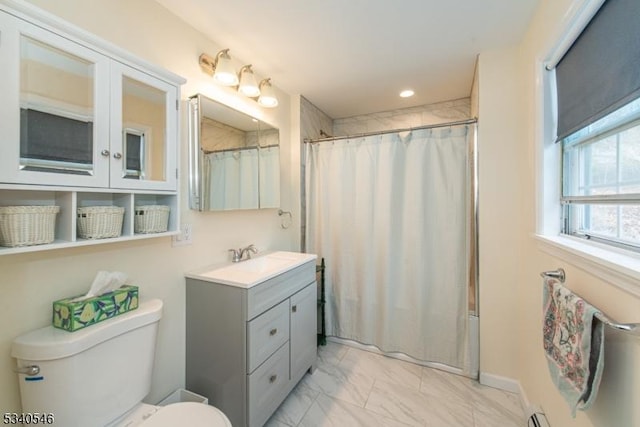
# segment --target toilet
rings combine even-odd
[[[138,309],[75,332],[64,331],[50,326],[30,332],[15,339],[10,354],[17,359],[17,364],[23,413],[53,414],[56,425],[68,427],[173,427],[180,425],[195,427],[232,427],[228,419],[219,409],[202,403],[188,402],[174,403],[163,407],[141,403],[150,391],[157,330],[162,313],[163,301],[156,299],[139,304]]]

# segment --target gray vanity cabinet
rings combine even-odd
[[[309,367],[309,360],[315,360],[317,352],[317,315],[315,314],[317,309],[317,291],[314,281],[314,284],[297,293],[290,298],[291,308],[290,344],[291,350],[291,375],[294,377],[302,377]],[[311,317],[310,313],[315,313]]]
[[[209,398],[209,404],[217,407],[227,415],[234,427],[261,427],[269,418],[308,370],[314,370],[316,363],[316,299],[315,262],[310,261],[254,286],[246,288],[191,278],[186,278],[186,388]]]

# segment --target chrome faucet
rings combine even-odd
[[[241,260],[239,251],[235,249],[229,249],[228,251],[232,253],[232,262],[236,263],[240,261]]]
[[[237,249],[229,249],[229,252],[233,253],[232,254],[232,262],[236,263],[241,261],[244,257],[245,253],[247,254],[247,259],[251,259],[251,255],[252,251],[255,255],[258,251],[253,244],[250,245],[244,248]]]

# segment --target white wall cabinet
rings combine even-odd
[[[247,289],[188,277],[186,291],[186,388],[207,397],[210,403],[223,411],[235,427],[262,427],[308,370],[315,370],[317,354],[316,322],[317,318],[315,263],[311,261]]]
[[[0,160],[0,180],[5,183],[66,185],[130,189],[177,190],[176,152],[178,109],[177,98],[178,88],[175,83],[165,81],[94,50],[87,46],[5,13],[0,13],[0,31],[2,35],[0,50],[5,78],[0,80],[4,121],[0,135],[4,143]]]
[[[134,206],[145,204],[163,204],[171,207],[168,233],[173,234],[179,229],[178,179],[179,91],[184,79],[145,62],[75,27],[24,3],[8,1],[0,6],[0,183],[0,206],[54,204],[62,207],[56,223],[56,241],[52,244],[21,248],[0,248],[0,254],[49,249],[83,242],[76,237],[75,209],[79,207],[110,204],[125,207],[125,216],[122,236],[114,240],[157,236],[153,235],[136,236],[132,226]],[[86,243],[104,243],[98,240]]]

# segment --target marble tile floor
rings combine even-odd
[[[388,427],[424,426],[429,427],[523,427],[527,425],[518,395],[481,385],[472,379],[383,356],[329,341],[326,346],[319,347],[318,366],[314,374],[307,373],[297,386],[264,426],[267,427]]]

